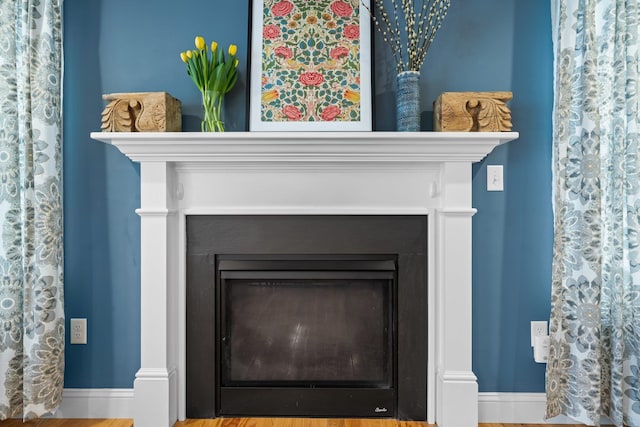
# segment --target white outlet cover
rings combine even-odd
[[[87,318],[70,318],[70,344],[87,344]]]
[[[540,336],[548,336],[548,321],[531,321],[531,346],[534,347],[535,341],[535,337]]]

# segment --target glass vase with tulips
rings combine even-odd
[[[233,88],[237,80],[237,69],[239,61],[236,57],[237,45],[231,44],[228,49],[227,56],[223,50],[218,48],[218,43],[213,41],[209,47],[202,36],[195,36],[195,50],[189,50],[180,53],[181,60],[186,64],[187,72],[201,93],[204,110],[204,118],[201,124],[201,131],[206,132],[224,132],[224,124],[222,117],[223,96]]]

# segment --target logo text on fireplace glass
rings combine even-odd
[[[387,412],[387,408],[382,408],[376,407],[374,411],[374,412],[378,413],[382,413]]]

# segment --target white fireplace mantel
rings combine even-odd
[[[232,132],[226,133],[92,133],[90,137],[115,146],[132,161],[141,163],[141,205],[137,212],[141,218],[141,364],[134,383],[136,427],[168,427],[185,416],[185,247],[185,224],[187,215],[222,214],[343,214],[427,215],[429,228],[428,269],[428,360],[427,421],[443,427],[477,427],[477,380],[472,371],[471,334],[471,218],[475,212],[471,204],[471,164],[482,159],[498,145],[516,139],[516,132],[486,133],[304,132]]]

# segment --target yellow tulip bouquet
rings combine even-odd
[[[189,50],[180,53],[181,60],[186,64],[187,72],[197,87],[201,91],[204,109],[204,119],[201,126],[203,132],[224,132],[224,124],[221,118],[223,97],[234,87],[237,80],[237,67],[239,62],[236,58],[237,46],[232,44],[228,47],[228,57],[222,49],[218,49],[218,44],[213,40],[210,50],[202,36],[196,36],[195,41],[196,50]]]

